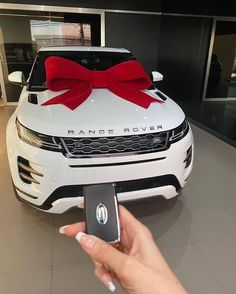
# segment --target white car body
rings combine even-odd
[[[40,104],[59,94],[46,89],[42,91],[30,91],[24,85],[16,110],[9,120],[7,128],[7,150],[10,169],[14,186],[19,198],[37,208],[52,213],[62,213],[83,202],[83,185],[106,183],[115,183],[117,187],[117,194],[119,202],[160,195],[168,199],[177,195],[184,186],[192,170],[193,152],[193,139],[191,129],[187,122],[182,137],[174,143],[170,143],[170,138],[173,134],[173,130],[180,126],[185,120],[185,115],[179,106],[167,96],[155,88],[145,92],[153,97],[160,99],[165,98],[163,103],[152,103],[149,108],[145,109],[118,97],[107,89],[93,89],[92,93],[87,100],[73,111],[61,104],[46,106]],[[80,147],[85,150],[81,143],[80,138],[87,138],[90,143],[97,138],[105,138],[109,143],[114,138],[121,138],[125,142],[128,138],[141,140],[150,134],[155,146],[161,133],[165,139],[164,148],[148,149],[143,151],[106,153],[89,155],[72,156],[68,147],[69,138],[73,138],[74,150],[79,153]],[[16,125],[16,120],[24,127],[38,133],[53,137],[66,139],[61,144],[64,151],[56,152],[39,148],[25,142],[19,137]],[[91,47],[50,47],[39,50],[40,52],[73,51],[83,51],[129,53],[129,51],[122,49]],[[33,104],[28,101],[29,94],[37,94],[38,104]],[[27,160],[19,163],[19,158]],[[27,182],[27,176],[33,179]]]

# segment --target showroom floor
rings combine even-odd
[[[180,198],[169,201],[159,198],[144,202],[139,202],[127,205],[129,210],[150,228],[160,248],[177,275],[191,294],[227,294],[236,293],[236,194],[235,190],[236,172],[236,149],[193,125],[196,151],[194,169],[191,177]],[[63,215],[50,215],[20,203],[14,198],[6,155],[5,142],[5,125],[14,108],[10,107],[0,107],[0,231],[0,294],[48,294],[109,293],[106,289],[96,281],[93,275],[93,266],[90,261],[81,250],[76,241],[58,233],[58,227],[82,219],[82,214],[79,209]],[[119,290],[115,293],[124,293]]]

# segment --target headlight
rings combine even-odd
[[[53,151],[61,151],[62,149],[61,145],[57,143],[54,137],[45,135],[31,130],[27,128],[20,124],[20,123],[17,119],[16,121],[16,125],[18,133],[19,138],[26,143],[39,148],[48,150]]]
[[[170,131],[170,142],[173,143],[178,141],[184,137],[188,132],[189,128],[189,125],[186,119],[185,119],[181,125],[180,125],[176,128]]]

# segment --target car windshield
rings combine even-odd
[[[56,56],[68,59],[77,63],[85,67],[90,70],[105,70],[109,68],[114,65],[118,64],[122,62],[135,59],[131,53],[115,52],[88,51],[40,51],[37,56],[30,77],[28,85],[28,90],[33,91],[42,91],[47,89],[46,82],[46,76],[45,67],[44,63],[47,58],[51,56]]]

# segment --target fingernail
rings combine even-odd
[[[117,289],[116,288],[113,282],[112,281],[111,277],[110,276],[110,275],[105,274],[102,276],[102,280],[103,282],[110,291],[113,292]]]
[[[79,202],[77,206],[82,209],[84,209],[84,203],[83,202]]]
[[[101,268],[103,265],[100,263],[96,261],[94,262],[96,267],[99,268]]]
[[[117,289],[116,288],[113,282],[109,282],[107,286],[110,291],[113,292]]]
[[[68,226],[69,228],[69,225],[65,225],[67,226],[60,227],[59,232],[61,234],[65,234],[65,230]]]
[[[89,249],[92,248],[95,242],[95,240],[94,240],[88,235],[82,232],[79,232],[75,237],[78,242],[83,246]]]
[[[78,232],[75,237],[78,242],[81,243],[82,238],[86,236],[87,235],[83,232]]]

